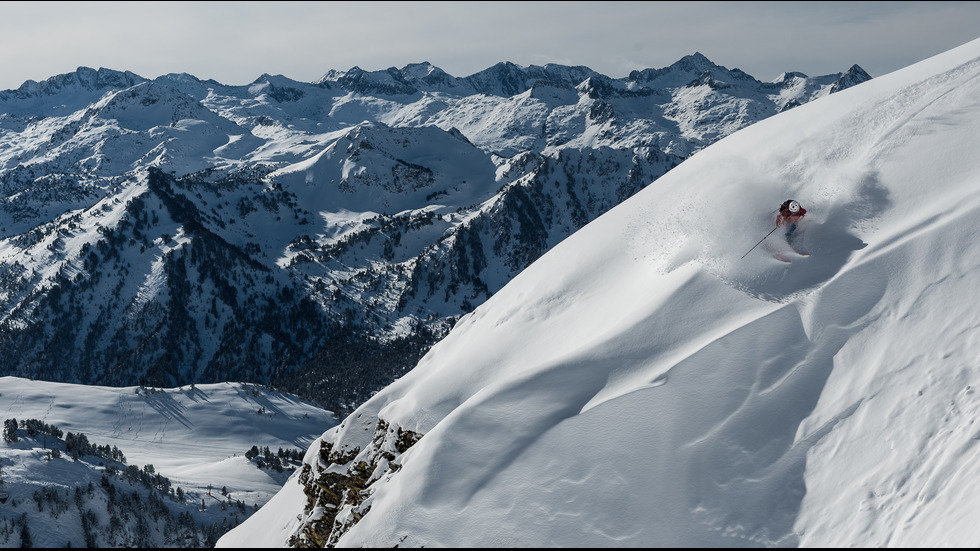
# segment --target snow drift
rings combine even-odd
[[[410,373],[384,389],[320,439],[339,449],[359,452],[347,465],[326,464],[314,444],[306,458],[315,471],[375,462],[371,429],[378,420],[424,436],[397,459],[402,468],[376,473],[359,518],[336,533],[338,546],[384,547],[549,546],[974,546],[980,537],[974,513],[980,508],[980,426],[976,426],[980,318],[974,293],[980,286],[980,45],[978,41],[765,120],[704,149],[649,187],[559,244],[459,323]],[[220,540],[219,547],[282,546],[311,518],[296,477],[267,506]],[[787,264],[774,260],[763,246],[739,258],[773,227],[774,209],[786,198],[797,198],[809,212],[803,226],[811,256]],[[764,245],[781,246],[778,231]]]

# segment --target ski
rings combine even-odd
[[[772,254],[773,258],[782,262],[789,263],[793,262],[791,256],[795,256],[801,258],[809,258],[811,254],[807,253],[801,253],[797,251],[774,253]]]

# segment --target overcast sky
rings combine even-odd
[[[147,78],[178,72],[231,85],[248,84],[264,73],[277,74],[312,83],[331,69],[346,70],[355,66],[371,71],[427,61],[455,76],[465,77],[505,60],[524,66],[554,63],[585,66],[614,78],[626,77],[631,70],[666,67],[686,55],[699,52],[721,66],[740,69],[766,82],[789,70],[814,76],[843,72],[856,63],[874,76],[881,76],[980,37],[980,2],[606,2],[2,2],[0,13],[0,90],[16,88],[29,79],[39,81],[83,67],[128,70]]]

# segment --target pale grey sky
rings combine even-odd
[[[814,76],[842,72],[857,63],[873,76],[881,76],[980,37],[980,2],[343,2],[6,2],[0,3],[0,90],[16,88],[27,80],[41,81],[83,66],[131,71],[149,79],[175,71],[232,85],[248,84],[266,72],[309,83],[332,69],[346,70],[355,66],[371,71],[427,61],[455,76],[465,77],[505,60],[524,66],[551,63],[585,66],[616,79],[634,70],[666,67],[686,55],[700,52],[719,65],[741,69],[759,80],[770,81],[786,70]]]

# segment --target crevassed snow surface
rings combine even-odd
[[[425,436],[399,459],[404,468],[374,485],[370,511],[338,542],[342,546],[460,547],[465,546],[975,546],[980,539],[980,422],[980,359],[980,153],[980,45],[978,41],[762,121],[705,149],[632,198],[564,241],[467,317],[408,374],[382,391],[321,438],[366,449],[371,434],[352,419],[378,417]],[[272,503],[220,540],[219,546],[283,546],[297,523],[267,521],[302,516],[304,501],[293,478]],[[773,227],[774,209],[786,198],[797,198],[809,212],[802,226],[811,256],[786,264],[774,259],[767,248],[780,247],[780,231],[743,258],[739,258]]]

